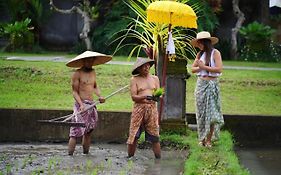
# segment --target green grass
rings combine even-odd
[[[74,70],[65,66],[64,63],[57,62],[37,61],[9,61],[0,59],[0,107],[5,108],[22,108],[45,109],[72,109],[74,101],[72,95],[70,78]],[[264,71],[242,70],[224,70],[223,74],[220,80],[223,113],[228,114],[247,114],[270,115],[281,115],[281,71]],[[110,65],[109,64],[96,66],[97,78],[98,85],[100,86],[103,96],[107,96],[114,91],[128,84],[131,76],[131,70],[132,66]],[[131,111],[132,107],[132,103],[129,92],[124,90],[120,93],[107,100],[107,102],[98,106],[98,110],[115,111]],[[194,91],[196,78],[193,74],[187,81],[187,102],[186,106],[187,112],[194,112]]]
[[[66,67],[64,63],[52,62],[37,62],[15,61],[8,61],[0,60],[0,89],[1,93],[0,98],[0,107],[9,108],[14,108],[55,109],[71,109],[74,101],[72,95],[70,78],[73,72],[73,69]],[[101,89],[104,96],[108,95],[114,91],[130,83],[129,82],[131,66],[102,65],[96,67],[97,75],[97,82]],[[131,103],[128,91],[116,95],[109,99],[108,102],[99,106],[100,110],[115,110],[119,111],[131,109],[132,101]]]
[[[220,140],[214,144],[212,148],[201,147],[198,145],[197,136],[196,132],[190,132],[188,137],[186,139],[190,147],[189,152],[190,150],[190,154],[185,164],[185,175],[215,175],[227,174],[228,175],[249,175],[250,173],[245,169],[240,166],[238,159],[235,154],[233,150],[233,142],[231,134],[224,130],[221,134]]]
[[[222,107],[223,113],[228,114],[248,114],[271,115],[281,115],[281,71],[264,71],[242,70],[224,70],[222,77],[220,79],[221,96],[222,102]],[[194,99],[194,92],[196,77],[192,76],[187,82],[187,105],[187,112],[195,112]]]

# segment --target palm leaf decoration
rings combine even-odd
[[[149,5],[156,0],[126,0],[128,1],[123,1],[132,11],[136,13],[137,17],[135,18],[128,17],[131,21],[127,28],[115,33],[115,36],[119,36],[114,39],[113,42],[119,42],[116,48],[115,53],[120,49],[128,45],[132,45],[134,46],[130,53],[128,57],[129,61],[134,54],[139,55],[142,50],[147,54],[147,56],[156,61],[160,56],[165,54],[164,50],[167,43],[168,33],[168,24],[160,24],[149,22],[147,21],[147,17],[146,10]],[[176,27],[172,29],[173,37],[176,49],[177,57],[180,58],[188,59],[188,55],[194,58],[195,54],[195,50],[190,44],[190,40],[194,37],[190,36],[195,34],[195,30],[180,27]],[[126,39],[132,38],[140,43],[126,43]],[[181,0],[178,2],[186,3],[190,0]]]

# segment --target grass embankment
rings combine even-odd
[[[219,141],[214,144],[211,148],[202,147],[198,145],[197,136],[195,132],[191,132],[187,138],[187,142],[190,147],[190,153],[189,157],[185,163],[185,175],[208,175],[210,174],[215,175],[220,175],[224,174],[231,175],[246,175],[251,174],[247,170],[241,167],[237,158],[233,150],[233,146],[234,146],[231,134],[226,131],[221,132],[221,137]]]
[[[64,63],[56,62],[42,62],[20,61],[9,61],[0,59],[0,108],[22,108],[45,109],[72,109],[73,101],[71,90],[70,77],[74,70],[65,66]],[[281,71],[268,71],[246,70],[224,70],[222,77],[220,77],[223,114],[248,114],[271,115],[281,115]],[[103,97],[130,83],[130,76],[131,66],[119,65],[100,65],[96,67],[98,85],[100,86]],[[132,107],[132,103],[128,91],[125,91],[112,97],[104,104],[98,106],[99,110],[116,111],[130,111]],[[187,112],[194,112],[194,91],[196,78],[193,74],[187,81],[187,101],[186,106]]]

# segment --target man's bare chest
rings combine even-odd
[[[95,74],[91,73],[84,73],[80,75],[80,83],[85,84],[93,84],[97,81],[96,80]]]
[[[143,80],[141,79],[137,81],[137,89],[140,93],[140,91],[148,90],[152,90],[156,88],[156,87],[155,83],[153,79],[145,79]]]

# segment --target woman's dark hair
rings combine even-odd
[[[200,39],[200,41],[203,45],[204,47],[202,51],[200,51],[200,55],[201,55],[205,52],[206,52],[205,61],[205,65],[208,66],[209,66],[211,55],[211,51],[212,53],[213,46],[210,39]]]

